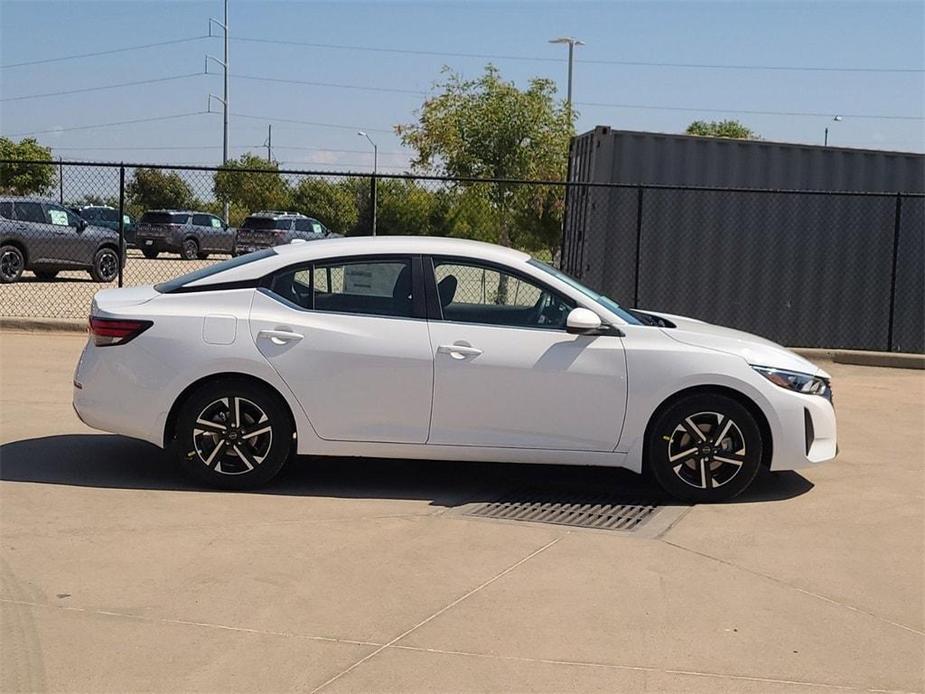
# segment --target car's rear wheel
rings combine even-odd
[[[760,467],[762,454],[762,438],[757,422],[748,409],[731,396],[710,393],[686,396],[673,403],[659,415],[650,428],[647,443],[646,470],[663,489],[673,496],[682,500],[703,503],[718,502],[730,499],[744,491],[752,482]]]
[[[25,263],[23,255],[18,247],[11,245],[0,246],[0,283],[13,283],[19,280],[22,274]]]
[[[229,489],[249,489],[265,484],[278,474],[288,458],[293,444],[293,427],[287,407],[276,394],[266,388],[247,380],[229,378],[207,383],[195,390],[182,405],[178,416],[173,448],[175,456],[188,474],[209,485]]]
[[[159,252],[155,249],[147,248],[142,248],[142,252],[145,258],[150,259],[154,259],[158,257]]]
[[[94,281],[107,283],[115,280],[118,276],[120,263],[118,254],[114,249],[108,247],[98,250],[94,258],[93,264],[90,270],[90,275]]]
[[[184,240],[181,250],[181,257],[186,260],[192,260],[196,259],[199,253],[199,247],[197,241],[191,238]]]
[[[58,272],[57,270],[34,270],[33,272],[38,279],[47,281],[53,279],[57,276]]]

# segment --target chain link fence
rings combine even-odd
[[[321,173],[284,170],[154,166],[112,164],[4,161],[0,163],[0,317],[84,318],[93,296],[100,288],[155,284],[240,253],[301,238],[309,241],[333,235],[405,234],[461,237],[510,245],[556,265],[624,305],[687,315],[753,332],[788,345],[925,352],[925,197],[921,194],[869,194],[458,179],[440,177]],[[485,303],[504,294],[505,301],[530,302],[528,287],[500,287],[498,274],[466,267],[456,270],[460,294]],[[37,195],[13,194],[39,190]]]

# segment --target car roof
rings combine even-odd
[[[151,213],[159,213],[182,214],[204,214],[213,216],[217,216],[210,212],[201,211],[186,209],[154,209],[150,210],[146,210],[144,214]]]
[[[441,256],[457,256],[509,265],[524,263],[532,257],[524,252],[484,242],[443,237],[413,236],[378,236],[374,237],[341,237],[299,242],[274,247],[273,252],[250,262],[225,261],[233,264],[228,268],[205,277],[190,280],[185,286],[196,287],[258,279],[277,270],[294,264],[352,256],[395,254],[407,255],[418,254]]]
[[[55,200],[48,198],[30,197],[22,196],[0,196],[0,202],[31,202],[43,204],[62,204]]]
[[[248,215],[248,218],[268,218],[275,219],[286,218],[307,219],[311,219],[311,218],[301,213],[284,211],[257,211],[259,212],[254,212]]]

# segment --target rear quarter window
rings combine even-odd
[[[245,265],[275,255],[276,251],[272,247],[236,257],[225,261],[213,264],[163,283],[158,284],[153,287],[160,293],[170,293],[182,291],[185,285],[218,274],[227,270]]]

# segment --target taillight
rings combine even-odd
[[[122,319],[113,319],[90,316],[89,321],[89,332],[97,346],[121,345],[130,341],[153,325],[153,321]]]

